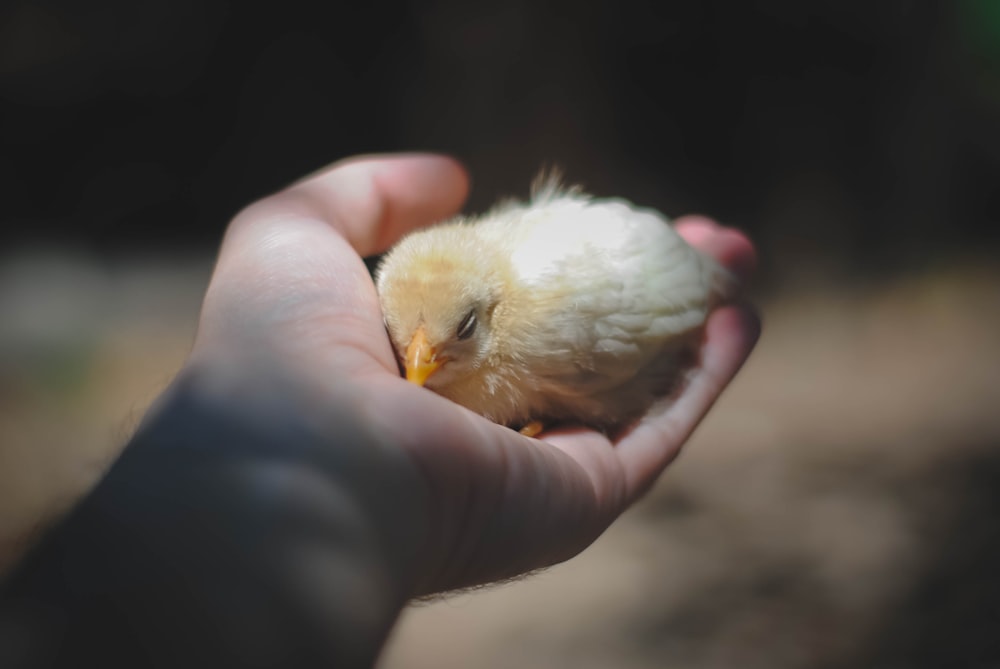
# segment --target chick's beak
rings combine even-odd
[[[407,380],[420,386],[424,385],[429,377],[442,366],[443,360],[438,359],[434,348],[428,341],[424,328],[420,326],[415,332],[406,350],[405,359],[405,371]]]

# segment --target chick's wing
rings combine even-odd
[[[682,240],[663,217],[650,210],[637,209],[619,200],[595,200],[567,195],[540,206],[525,208],[509,232],[512,266],[531,302],[529,355],[536,355],[546,377],[563,384],[572,382],[582,392],[591,393],[619,386],[662,353],[669,343],[703,323],[722,270]]]

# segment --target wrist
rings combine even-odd
[[[284,546],[288,554],[272,556],[295,574],[302,587],[316,589],[317,584],[337,585],[331,581],[335,574],[349,574],[351,583],[341,586],[371,588],[364,599],[376,609],[393,615],[413,593],[426,525],[426,487],[409,457],[377,433],[375,421],[366,421],[357,394],[332,386],[308,386],[303,374],[290,375],[280,366],[268,366],[258,359],[248,373],[246,367],[189,365],[140,429],[136,440],[165,459],[175,459],[179,449],[189,453],[188,462],[201,461],[210,504],[220,502],[226,490],[235,496],[233,511],[251,533],[239,538],[248,542],[246,548],[277,552]],[[324,548],[336,548],[335,564],[323,565]],[[357,608],[360,595],[354,595],[352,616],[365,618]]]
[[[244,384],[232,369],[215,370],[203,367],[187,369],[151,412],[133,440],[94,491],[52,533],[12,576],[3,607],[17,619],[19,606],[31,609],[42,592],[48,606],[57,612],[48,632],[84,653],[116,638],[125,626],[136,632],[130,651],[118,644],[116,652],[138,656],[169,644],[178,659],[224,658],[249,653],[266,665],[286,658],[316,659],[318,665],[336,659],[342,666],[369,665],[413,587],[413,567],[421,536],[422,491],[415,476],[356,424],[350,406],[318,400],[277,374],[262,375],[257,367]]]

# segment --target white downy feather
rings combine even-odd
[[[496,310],[474,360],[463,373],[443,373],[428,387],[501,423],[514,424],[535,420],[577,421],[600,427],[612,427],[642,411],[680,379],[684,362],[711,307],[734,290],[735,280],[725,269],[687,244],[662,215],[618,199],[596,199],[551,179],[536,185],[533,199],[527,203],[504,203],[480,218],[443,224],[410,235],[392,251],[379,271],[378,285],[396,349],[403,349],[417,321],[452,321],[469,310],[466,305],[436,306],[434,296],[453,289],[456,301],[483,302],[485,295],[496,295]],[[445,277],[427,276],[428,267],[450,256],[444,266],[470,264],[472,269],[455,270],[455,281],[466,285],[450,287]],[[396,295],[402,277],[416,284],[408,290],[433,293]]]

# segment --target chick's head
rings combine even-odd
[[[409,235],[384,258],[377,273],[376,280],[386,326],[393,345],[404,366],[407,380],[438,391],[477,373],[493,356],[498,345],[494,317],[503,292],[503,282],[495,255],[478,243],[467,243],[460,231],[444,226]]]

